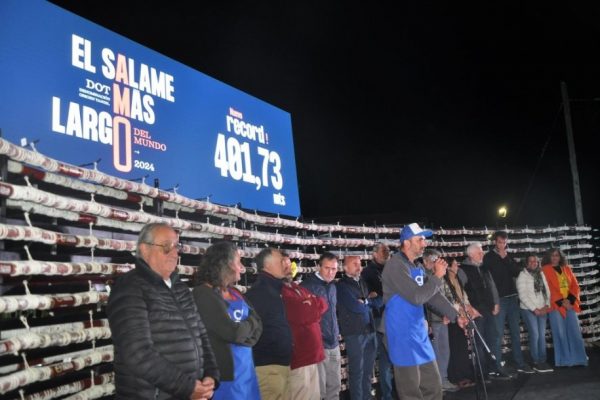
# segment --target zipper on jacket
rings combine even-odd
[[[178,309],[183,318],[185,324],[193,339],[194,346],[196,351],[198,367],[204,372],[204,370],[200,354],[200,350],[198,347],[197,341],[195,337],[194,333],[186,318],[185,319],[185,314],[181,308],[179,303],[172,289],[168,288],[171,295],[175,301],[176,306]]]

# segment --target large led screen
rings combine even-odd
[[[76,165],[86,164],[101,159],[96,168],[106,173],[127,179],[145,178],[150,185],[158,177],[162,189],[177,187],[178,194],[195,199],[209,196],[212,202],[226,205],[241,204],[242,208],[298,217],[300,210],[290,114],[269,104],[47,2],[37,1],[3,0],[0,4],[0,126],[3,137],[17,144],[36,143],[37,150],[46,155]]]

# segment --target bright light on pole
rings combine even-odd
[[[498,210],[498,216],[501,218],[506,218],[507,214],[508,211],[506,206],[501,206]]]

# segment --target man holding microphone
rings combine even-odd
[[[441,400],[443,396],[441,378],[437,367],[435,354],[430,340],[423,305],[427,304],[437,310],[451,321],[464,328],[468,322],[465,318],[460,317],[452,305],[439,290],[443,284],[442,278],[446,274],[447,264],[443,258],[439,258],[435,261],[433,274],[426,280],[423,268],[415,265],[414,261],[421,256],[427,245],[425,238],[432,236],[433,232],[429,230],[423,230],[416,222],[403,227],[400,234],[400,250],[386,264],[382,274],[383,296],[385,304],[384,321],[385,339],[394,369],[394,375],[397,392],[400,399],[422,399]]]

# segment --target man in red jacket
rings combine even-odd
[[[325,359],[320,323],[321,317],[328,307],[324,298],[315,295],[307,289],[294,282],[291,267],[291,260],[287,254],[283,253],[283,263],[287,264],[285,270],[288,272],[282,288],[282,296],[285,306],[288,321],[291,328],[293,339],[293,348],[289,381],[291,400],[317,400],[321,399],[317,364]]]

